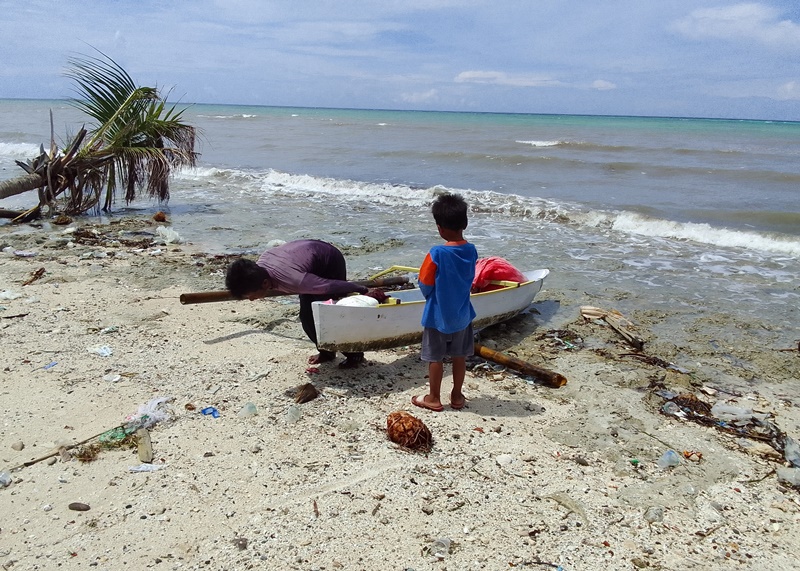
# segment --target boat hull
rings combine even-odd
[[[319,349],[349,352],[370,351],[420,343],[422,336],[421,320],[425,302],[419,289],[392,292],[391,297],[401,300],[399,304],[383,304],[377,307],[356,307],[314,302],[312,308],[317,333]],[[541,289],[545,278],[550,273],[546,268],[523,273],[528,280],[516,286],[471,295],[471,302],[477,314],[472,326],[476,331],[516,316],[527,308]]]

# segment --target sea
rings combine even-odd
[[[580,304],[619,310],[626,316],[651,315],[652,334],[679,345],[703,319],[711,351],[722,342],[774,349],[798,345],[800,327],[800,123],[783,121],[303,108],[179,103],[184,120],[198,129],[198,166],[173,174],[170,200],[164,204],[145,198],[128,205],[120,197],[112,213],[93,213],[88,219],[107,220],[116,216],[147,215],[163,209],[180,239],[208,252],[255,256],[275,241],[303,238],[323,238],[344,248],[352,278],[363,278],[394,264],[418,267],[430,246],[441,242],[429,211],[431,202],[440,192],[459,192],[471,206],[467,238],[477,246],[480,256],[501,256],[520,269],[548,268],[550,273],[538,298],[553,301],[549,315],[539,314],[543,327],[562,327],[578,317]],[[0,181],[23,173],[14,162],[30,159],[53,138],[59,144],[91,120],[64,100],[0,100]],[[35,206],[35,192],[0,200],[0,209]]]

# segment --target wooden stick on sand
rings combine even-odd
[[[567,383],[567,378],[556,372],[537,366],[514,357],[488,348],[480,344],[475,343],[474,347],[476,355],[530,376],[542,382],[546,385],[553,388],[559,388]]]
[[[615,310],[608,311],[592,306],[580,306],[581,315],[586,319],[602,319],[621,336],[633,347],[639,351],[643,350],[644,342],[641,338],[635,335],[631,330],[633,323],[626,319],[622,314]]]

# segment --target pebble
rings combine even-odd
[[[650,523],[661,522],[664,516],[664,509],[659,506],[651,506],[646,510],[644,515],[644,519]]]
[[[514,456],[507,454],[501,454],[496,457],[496,461],[498,465],[502,466],[506,466],[514,462],[515,460]]]
[[[25,445],[22,441],[17,441],[11,445],[11,448],[16,451],[20,451],[24,449]]]
[[[47,460],[47,465],[50,466],[54,465],[57,461],[57,459],[56,457],[52,457]]]
[[[91,507],[87,504],[79,502],[73,502],[68,505],[68,509],[75,511],[89,511]]]

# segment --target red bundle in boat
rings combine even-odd
[[[504,286],[489,283],[492,281],[503,281],[522,282],[526,281],[525,276],[508,261],[500,257],[479,258],[476,263],[475,277],[472,286],[472,292],[476,293],[500,289]]]

